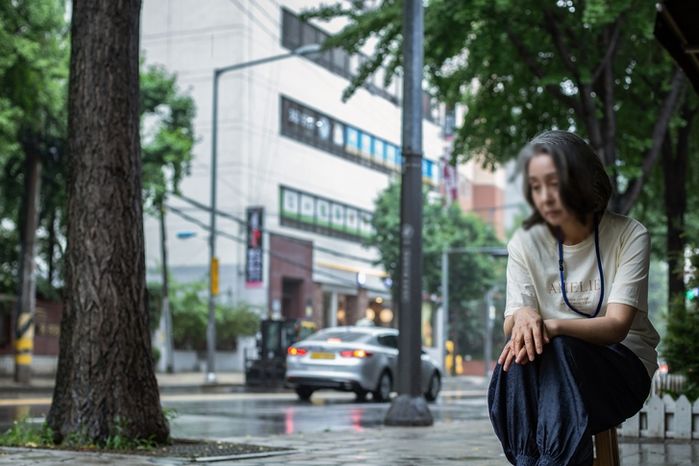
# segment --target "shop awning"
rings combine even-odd
[[[345,263],[336,263],[328,261],[316,260],[314,264],[314,271],[313,278],[314,282],[329,286],[334,289],[350,294],[356,294],[358,286],[368,291],[370,296],[380,296],[386,299],[390,299],[390,290],[386,285],[385,276],[386,274],[382,271]]]
[[[697,93],[699,93],[699,2],[684,0],[666,0],[657,3],[658,12],[656,16],[654,34],[657,39],[684,71]]]

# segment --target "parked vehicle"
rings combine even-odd
[[[396,378],[398,351],[398,330],[389,328],[348,326],[323,329],[294,344],[287,350],[286,386],[294,388],[300,400],[308,400],[314,391],[321,389],[331,389],[354,392],[358,400],[364,400],[369,392],[375,401],[387,401],[393,389]],[[421,377],[423,394],[428,401],[435,401],[441,388],[441,372],[434,360],[423,351],[421,357]]]

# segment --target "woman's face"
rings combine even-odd
[[[547,154],[537,154],[529,160],[528,171],[528,178],[532,199],[535,207],[539,213],[548,224],[554,226],[561,226],[575,220],[573,216],[564,205],[561,199],[559,189],[559,176],[553,160],[551,156]]]

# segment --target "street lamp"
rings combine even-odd
[[[215,327],[215,305],[218,292],[218,260],[216,256],[216,223],[217,169],[217,129],[218,107],[218,88],[220,76],[226,73],[276,61],[296,56],[303,56],[315,53],[321,50],[321,46],[317,44],[307,44],[291,51],[291,52],[214,69],[213,80],[212,113],[211,169],[211,200],[209,245],[210,251],[209,276],[209,309],[207,327],[207,372],[206,381],[213,384],[216,380],[214,359],[216,338]]]

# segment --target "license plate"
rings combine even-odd
[[[314,352],[312,353],[311,354],[311,359],[320,359],[324,360],[335,359],[335,355],[334,353],[324,352]]]

